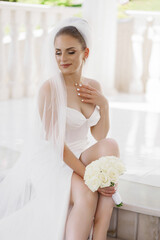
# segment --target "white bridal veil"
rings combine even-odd
[[[15,165],[9,171],[5,178],[0,183],[0,240],[7,240],[65,240],[65,225],[68,212],[70,193],[70,188],[71,178],[73,170],[64,163],[63,158],[63,152],[65,135],[67,98],[64,80],[55,60],[54,39],[56,34],[62,27],[69,26],[75,26],[83,36],[88,47],[90,47],[90,29],[88,23],[84,20],[80,18],[70,18],[63,21],[49,33],[48,41],[46,45],[45,62],[45,80],[38,85],[35,104],[34,121],[32,126],[32,130],[25,144],[21,155]]]

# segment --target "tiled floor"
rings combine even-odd
[[[160,209],[159,205],[160,199],[160,134],[160,106],[153,104],[146,103],[144,96],[136,96],[120,95],[109,98],[110,106],[110,130],[108,136],[116,139],[119,145],[122,159],[125,163],[127,168],[127,172],[121,179],[119,186],[119,190],[122,196],[124,203],[124,208],[129,209],[132,205],[132,210],[137,211],[142,210],[142,213],[146,213],[146,208],[148,213],[157,212],[160,216]],[[24,98],[21,100],[16,100],[0,101],[0,169],[12,166],[16,160],[22,148],[24,141],[24,139],[27,135],[30,129],[33,116],[33,99]]]

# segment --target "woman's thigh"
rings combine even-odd
[[[71,180],[71,186],[70,201],[70,205],[77,204],[85,202],[89,204],[95,203],[98,198],[98,196],[97,192],[94,192],[94,193],[91,191],[90,190],[84,182],[84,181],[79,175],[74,172],[73,172]]]

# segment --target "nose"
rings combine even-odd
[[[66,54],[62,52],[61,57],[61,62],[63,63],[67,61],[67,59]]]

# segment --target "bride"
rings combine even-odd
[[[35,119],[33,126],[32,134],[28,141],[20,158],[0,184],[0,240],[7,240],[13,239],[20,240],[85,240],[89,238],[95,240],[106,240],[106,236],[114,204],[111,196],[115,193],[116,189],[113,187],[99,188],[98,191],[93,193],[85,184],[83,179],[85,171],[85,168],[88,164],[102,156],[109,155],[114,155],[119,157],[119,151],[117,143],[112,139],[106,138],[109,128],[109,107],[108,102],[102,92],[101,87],[98,81],[86,77],[84,71],[89,61],[90,43],[90,28],[87,22],[80,18],[70,18],[63,21],[50,33],[48,59],[46,63],[47,72],[49,79],[41,83],[38,89],[36,98]],[[88,139],[88,134],[89,128],[97,143],[91,145]]]

